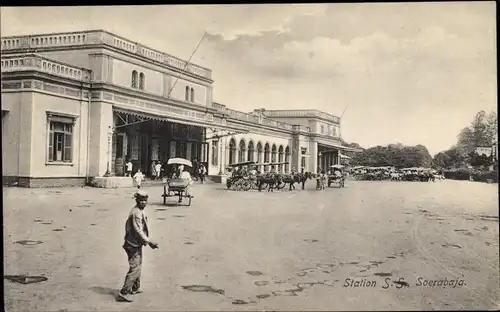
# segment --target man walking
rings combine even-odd
[[[125,229],[125,241],[123,247],[125,250],[128,258],[129,266],[129,270],[125,278],[124,284],[118,295],[119,299],[127,302],[131,302],[134,300],[130,296],[143,292],[140,288],[140,281],[142,261],[142,248],[144,245],[148,245],[153,249],[158,248],[158,244],[151,241],[147,224],[147,218],[144,213],[144,210],[147,204],[148,195],[144,190],[140,190],[134,195],[136,202],[136,206],[132,208],[127,219]]]

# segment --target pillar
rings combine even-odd
[[[112,105],[101,102],[92,102],[90,108],[90,118],[89,122],[90,131],[89,176],[102,176],[106,173],[108,161],[111,169],[111,154],[112,138],[108,140],[108,134],[113,125],[113,116]]]
[[[219,138],[219,143],[218,141],[219,149],[219,171],[219,175],[224,175],[225,173],[225,165],[224,167],[226,156],[225,158],[226,152],[226,150],[227,138]]]
[[[309,158],[308,171],[312,172],[313,173],[317,173],[318,161],[318,147],[317,142],[313,141],[310,141],[309,144],[309,153],[310,157]]]

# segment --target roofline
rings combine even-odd
[[[164,54],[169,57],[176,58],[187,63],[196,65],[196,66],[208,71],[212,73],[212,70],[198,64],[190,62],[187,60],[181,58],[159,50],[130,39],[115,33],[108,31],[104,29],[91,29],[89,30],[84,30],[68,32],[62,32],[40,33],[32,33],[24,35],[16,35],[1,37],[0,39],[9,39],[26,37],[33,36],[48,36],[58,34],[64,35],[84,33],[94,33],[99,32],[106,33],[112,36],[114,36],[123,40],[129,41],[133,43],[144,47],[151,50]]]

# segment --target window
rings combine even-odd
[[[321,124],[320,128],[321,130],[321,134],[324,134],[325,129],[323,124],[322,126]]]
[[[189,101],[189,96],[190,90],[189,86],[186,86],[185,89],[185,101]]]
[[[218,164],[218,140],[213,140],[212,143],[212,152],[211,163],[213,166],[217,166]]]
[[[144,90],[145,86],[145,75],[141,72],[139,76],[139,88],[140,90]]]
[[[74,122],[74,118],[57,116],[50,115],[48,120],[49,126],[49,130],[48,137],[49,135],[48,150],[48,162],[65,162],[72,163],[72,139]]]
[[[191,102],[194,102],[195,95],[194,90],[192,87],[190,90],[190,98]]]
[[[132,88],[137,88],[138,86],[138,72],[134,70],[132,73],[132,83],[131,81]]]

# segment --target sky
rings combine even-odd
[[[277,109],[294,109],[315,108],[342,117],[342,138],[348,142],[355,142],[366,148],[393,143],[409,145],[423,144],[433,155],[454,145],[461,129],[469,124],[478,110],[492,111],[497,109],[496,43],[495,1],[487,2],[360,3],[348,4],[304,4],[212,5],[208,6],[188,5],[89,7],[10,7],[1,9],[1,36],[97,29],[104,29],[145,45],[187,60],[206,31],[206,35],[191,61],[211,69],[214,82],[213,100],[234,109],[249,112],[256,108]]]

